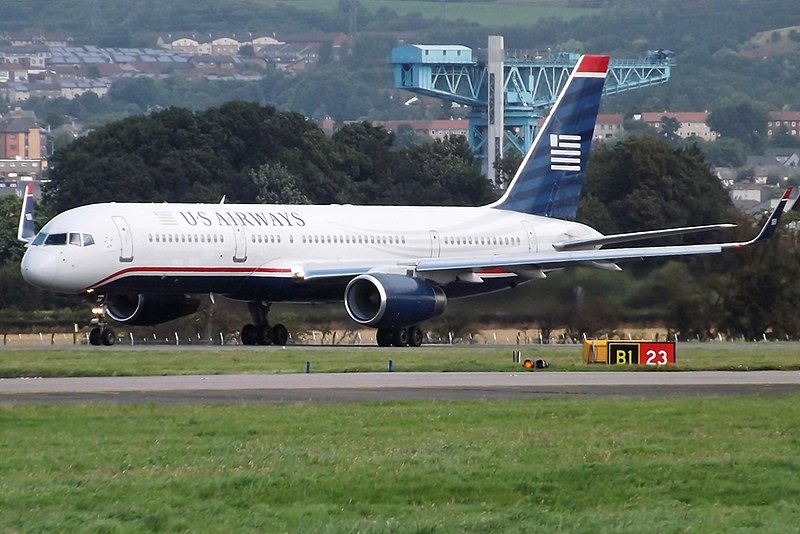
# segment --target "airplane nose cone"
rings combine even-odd
[[[25,254],[21,263],[21,272],[24,279],[29,283],[34,286],[45,289],[52,289],[58,273],[58,269],[59,265],[56,257],[42,250],[30,249]]]

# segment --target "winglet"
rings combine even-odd
[[[18,240],[27,243],[31,242],[35,236],[34,217],[34,200],[32,184],[27,184],[23,200],[18,229]]]
[[[774,209],[757,236],[749,241],[745,242],[733,243],[724,245],[725,248],[730,248],[732,247],[739,248],[747,246],[759,241],[770,239],[777,229],[779,221],[785,209],[792,191],[793,187],[788,187],[780,200]]]

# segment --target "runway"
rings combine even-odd
[[[617,397],[621,396],[642,397],[689,395],[708,396],[800,393],[800,371],[764,371],[742,372],[718,371],[674,372],[670,371],[574,372],[535,371],[515,373],[489,372],[451,373],[344,373],[209,375],[169,376],[0,379],[0,403],[25,403],[104,402],[127,403],[314,402],[388,401],[410,399],[522,399],[559,396]]]

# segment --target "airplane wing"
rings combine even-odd
[[[684,235],[720,229],[735,227],[736,225],[728,223],[720,224],[675,228],[628,233],[606,235],[598,238],[572,240],[554,244],[553,247],[559,251],[590,249],[608,244],[618,243],[680,235]]]
[[[689,245],[587,249],[568,244],[580,242],[566,242],[553,250],[514,255],[495,255],[448,258],[428,258],[399,261],[391,265],[369,265],[364,262],[318,263],[306,263],[293,269],[293,277],[299,281],[360,275],[369,272],[381,272],[414,273],[459,272],[500,268],[529,277],[544,277],[544,271],[572,266],[584,265],[613,270],[619,269],[614,262],[655,257],[664,257],[721,253],[722,249],[741,248],[770,238],[774,233],[789,200],[793,188],[789,187],[757,235],[750,241]],[[728,227],[734,225],[710,225],[702,227],[690,227],[608,236],[612,240],[604,243],[602,238],[581,241],[583,247],[588,241],[595,245],[601,245],[613,242],[620,237],[625,241],[632,235],[636,239],[685,233],[687,228],[691,231],[701,231]]]
[[[612,265],[617,261],[655,257],[681,256],[720,253],[723,249],[745,247],[757,242],[769,239],[775,232],[780,219],[788,203],[792,188],[789,187],[761,229],[757,236],[749,241],[694,245],[687,245],[579,250],[573,251],[556,249],[552,251],[534,253],[516,256],[499,256],[482,258],[446,259],[437,258],[421,260],[412,264],[418,272],[453,270],[484,269],[493,267],[512,268],[516,266],[552,269],[581,264]]]

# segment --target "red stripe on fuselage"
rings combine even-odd
[[[153,267],[144,266],[140,267],[131,267],[116,272],[110,275],[89,287],[96,287],[106,283],[113,279],[133,273],[144,273],[199,274],[215,273],[224,274],[254,274],[258,273],[273,274],[291,274],[291,269],[285,268],[258,268],[236,267]]]

